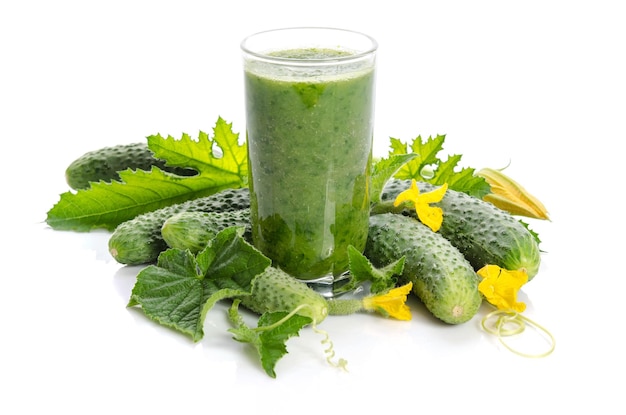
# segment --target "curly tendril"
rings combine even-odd
[[[321,341],[322,345],[329,345],[324,351],[326,356],[326,360],[330,365],[347,371],[347,360],[340,358],[336,363],[332,360],[335,356],[334,346],[327,331],[317,328],[316,321],[313,321],[311,325],[314,332],[323,335],[325,338]],[[270,325],[256,328],[255,331],[263,331],[270,330],[277,327],[286,322],[290,318],[304,308],[312,307],[308,304],[300,304],[281,319]]]
[[[555,348],[556,341],[552,333],[544,327],[532,320],[513,310],[505,310],[498,309],[486,315],[482,320],[481,324],[483,329],[489,333],[497,336],[501,344],[510,351],[516,354],[524,357],[535,358],[545,357],[552,353]],[[549,339],[550,347],[544,352],[535,354],[525,353],[512,347],[504,341],[505,337],[516,335],[524,332],[527,325],[533,326],[547,335]],[[496,318],[492,328],[488,326],[487,322]]]
[[[324,339],[321,341],[322,345],[328,344],[328,346],[325,350],[326,358],[327,362],[332,366],[342,369],[347,372],[347,360],[341,358],[336,362],[331,361],[335,355],[334,346],[330,338],[328,333],[324,330],[319,329],[314,323],[312,326],[313,331],[324,336]]]

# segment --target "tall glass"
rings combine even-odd
[[[367,239],[370,197],[369,193],[374,113],[375,65],[377,42],[367,35],[347,30],[328,28],[287,28],[258,33],[243,40],[247,145],[250,177],[252,235],[255,246],[273,261],[274,265],[301,280],[331,283],[348,271],[348,245],[363,251]]]

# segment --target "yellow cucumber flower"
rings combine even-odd
[[[500,171],[488,168],[484,168],[475,174],[484,178],[491,188],[491,192],[484,196],[483,200],[491,203],[497,207],[514,215],[519,215],[539,219],[549,220],[549,216],[545,206],[536,197],[531,194],[521,185]]]
[[[523,312],[526,307],[525,303],[517,301],[517,294],[519,290],[528,280],[528,276],[525,270],[507,270],[495,265],[486,265],[477,272],[479,276],[483,278],[478,287],[479,290],[486,300],[500,310],[513,310],[517,312]]]
[[[406,304],[407,296],[410,292],[413,284],[410,282],[402,286],[389,290],[387,293],[379,295],[374,295],[364,298],[362,303],[365,310],[371,311],[375,311],[385,316],[407,321],[412,319],[410,308]]]
[[[418,217],[421,222],[430,228],[433,232],[437,232],[440,228],[443,220],[443,213],[442,208],[430,206],[431,203],[435,203],[442,200],[448,187],[447,183],[432,191],[421,194],[418,187],[415,179],[412,179],[410,188],[398,194],[394,202],[394,206],[396,207],[403,203],[408,202],[413,203]]]

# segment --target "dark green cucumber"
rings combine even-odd
[[[478,288],[479,278],[473,268],[460,251],[453,246],[448,240],[413,218],[404,215],[392,213],[371,215],[368,238],[364,254],[376,267],[385,266],[405,256],[404,268],[401,277],[402,283],[412,282],[413,286],[412,291],[435,317],[449,324],[458,324],[468,321],[477,313],[482,301]]]
[[[159,254],[167,248],[167,244],[163,238],[161,232],[163,225],[167,219],[178,213],[187,211],[206,212],[221,212],[241,210],[250,207],[249,191],[246,187],[238,189],[228,189],[206,197],[191,200],[178,204],[171,205],[154,211],[145,213],[120,224],[115,230],[111,236],[108,243],[109,251],[115,260],[126,265],[139,265],[153,262],[157,259]]]
[[[181,167],[167,166],[164,160],[155,158],[153,153],[148,147],[146,142],[141,142],[107,147],[85,153],[70,164],[65,171],[66,183],[75,190],[88,188],[91,182],[119,180],[119,172],[127,169],[148,171],[154,166],[168,172],[183,176],[190,176],[196,174],[195,170]]]
[[[198,212],[186,211],[175,214],[166,220],[162,226],[161,233],[164,240],[170,248],[187,249],[193,253],[197,253],[206,247],[207,243],[212,239],[221,231],[232,226],[240,226],[244,228],[243,238],[249,242],[252,240],[251,236],[250,213],[250,209],[240,209],[242,210],[211,212]]]
[[[500,209],[490,203],[457,191],[448,189],[442,201],[432,205],[441,207],[443,211],[443,222],[439,232],[464,254],[476,271],[488,264],[496,265],[504,269],[513,270],[525,269],[530,280],[536,275],[539,269],[541,260],[539,246],[536,238],[523,223],[511,214]],[[410,187],[410,181],[393,179],[386,184],[381,195],[381,201],[388,202],[394,201],[398,194]],[[420,182],[417,187],[424,192],[432,190],[436,187],[427,183]],[[415,217],[415,211],[411,209],[405,209],[405,214],[409,214]]]

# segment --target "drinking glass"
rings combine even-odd
[[[332,284],[348,272],[348,246],[363,251],[367,239],[370,202],[370,177],[374,118],[376,41],[368,35],[344,29],[304,27],[279,29],[253,34],[242,41],[245,90],[246,134],[248,154],[252,233],[254,245],[280,268],[298,279],[319,284]]]

